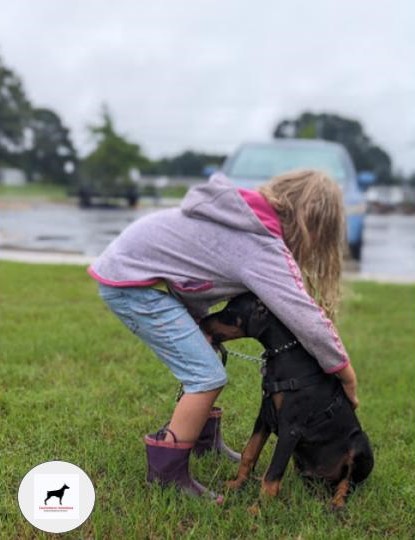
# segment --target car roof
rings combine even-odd
[[[255,141],[243,143],[239,148],[257,146],[271,146],[269,147],[278,146],[282,147],[323,148],[335,148],[340,151],[344,150],[344,146],[338,143],[321,139],[312,139],[290,138],[278,138],[273,140],[263,141]]]

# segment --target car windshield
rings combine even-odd
[[[290,170],[302,168],[310,168],[323,170],[342,184],[347,178],[347,172],[340,156],[336,149],[324,148],[317,148],[270,146],[258,146],[246,146],[238,153],[226,171],[230,177],[256,180],[263,180]]]

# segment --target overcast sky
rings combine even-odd
[[[34,105],[54,109],[71,130],[77,147],[83,153],[89,147],[85,125],[97,121],[101,103],[105,102],[112,112],[118,130],[140,144],[150,157],[175,154],[185,149],[227,153],[242,141],[267,139],[278,121],[296,116],[305,110],[335,113],[360,120],[369,136],[391,154],[396,169],[415,172],[415,1],[408,0],[116,0],[0,0],[0,53],[5,63],[23,79],[26,91]]]

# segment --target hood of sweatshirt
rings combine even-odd
[[[194,219],[198,219],[211,222],[216,222],[230,228],[249,232],[257,234],[269,236],[269,231],[260,220],[250,207],[235,185],[222,173],[216,173],[205,183],[190,189],[184,198],[181,204],[181,209],[183,214]]]

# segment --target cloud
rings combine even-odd
[[[106,102],[113,112],[118,129],[138,142],[153,156],[175,153],[186,148],[222,152],[230,151],[241,141],[267,138],[278,121],[306,110],[334,112],[359,119],[373,139],[391,153],[396,165],[407,170],[414,170],[415,72],[412,67],[415,49],[412,33],[415,6],[410,0],[365,2],[350,0],[346,3],[326,0],[280,2],[273,0],[197,0],[154,0],[150,2],[127,0],[111,3],[98,0],[59,2],[55,0],[15,0],[3,6],[0,23],[1,51],[6,62],[22,76],[29,95],[36,104],[54,108],[72,130],[78,147],[84,151],[88,146],[85,125],[96,120],[101,103]]]

